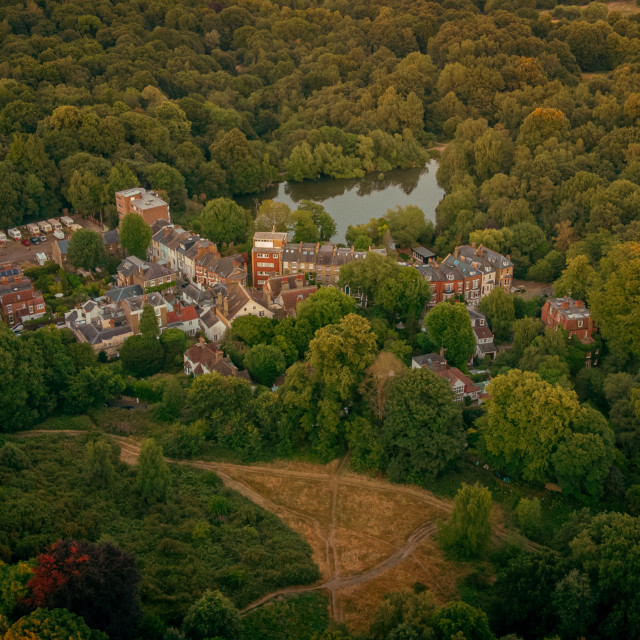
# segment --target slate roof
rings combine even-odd
[[[143,296],[143,288],[139,285],[131,285],[124,287],[115,287],[105,292],[105,296],[115,303],[117,303],[128,298],[136,296]]]

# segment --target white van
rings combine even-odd
[[[37,223],[40,230],[43,234],[50,233],[51,233],[53,229],[50,223],[46,221],[41,221]]]
[[[60,230],[62,229],[62,225],[60,221],[54,218],[51,218],[46,221],[51,225],[51,226],[54,231],[56,230]]]
[[[30,223],[26,225],[28,233],[31,236],[35,236],[40,234],[40,230],[37,224],[33,223]]]
[[[10,230],[9,228],[7,233],[9,237],[15,240],[20,240],[22,236],[21,232],[16,228],[11,228]]]
[[[36,260],[40,266],[42,266],[46,263],[48,258],[46,254],[42,252],[38,252],[36,255]]]
[[[61,216],[60,221],[64,226],[69,227],[74,223],[72,218],[68,216]]]

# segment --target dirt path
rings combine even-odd
[[[396,566],[405,560],[413,553],[420,542],[436,532],[436,523],[428,523],[418,528],[407,540],[404,545],[390,556],[371,569],[356,575],[341,577],[337,575],[324,583],[310,586],[292,587],[270,593],[255,601],[239,612],[244,615],[276,598],[319,590],[328,590],[333,594],[339,590],[359,585],[371,580],[386,571]]]
[[[452,503],[435,497],[424,490],[413,486],[391,484],[385,481],[357,475],[346,471],[349,453],[340,464],[326,471],[304,471],[257,465],[253,466],[197,460],[176,460],[165,458],[168,463],[186,465],[199,469],[215,472],[226,486],[240,493],[263,508],[285,519],[302,521],[309,530],[324,546],[326,568],[324,579],[315,585],[296,586],[283,589],[267,594],[241,611],[243,615],[278,598],[321,590],[329,591],[331,616],[340,622],[343,613],[338,606],[337,594],[341,590],[360,585],[401,564],[413,554],[420,543],[434,534],[436,530],[436,523],[432,520],[418,524],[400,547],[380,537],[341,526],[341,530],[357,534],[385,544],[393,552],[370,569],[344,576],[340,574],[337,539],[338,505],[341,488],[352,487],[368,489],[394,496],[404,495],[420,501],[429,507],[448,513],[452,511]],[[295,480],[303,480],[330,483],[330,515],[328,523],[272,500],[233,475],[234,473]],[[127,463],[136,464],[142,445],[134,439],[107,433],[121,448],[121,458]],[[498,525],[492,525],[492,537],[494,541],[518,541],[527,551],[536,552],[540,550],[540,546]],[[87,432],[75,430],[48,431],[43,429],[12,434],[18,437],[24,437],[48,434],[79,435]]]

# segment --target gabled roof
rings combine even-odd
[[[198,319],[198,315],[196,310],[194,306],[188,306],[178,309],[174,309],[174,311],[167,313],[167,323],[178,323],[192,321]]]
[[[311,295],[317,292],[318,289],[316,285],[298,289],[293,289],[282,291],[275,301],[280,304],[288,316],[296,312],[297,304],[307,299]]]
[[[131,297],[143,295],[143,288],[139,285],[132,285],[124,287],[115,287],[105,292],[104,295],[112,301],[116,303]]]

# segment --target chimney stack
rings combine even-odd
[[[304,285],[304,280],[302,274],[298,274],[296,278],[296,288],[302,288]]]
[[[284,278],[281,283],[281,290],[284,291],[288,291],[290,287],[289,284],[289,280],[288,278]]]
[[[227,296],[223,298],[223,310],[225,317],[228,316],[229,311],[228,308],[228,294]]]
[[[458,258],[459,254],[459,248],[457,245],[454,250],[454,254],[453,254],[455,258]]]

